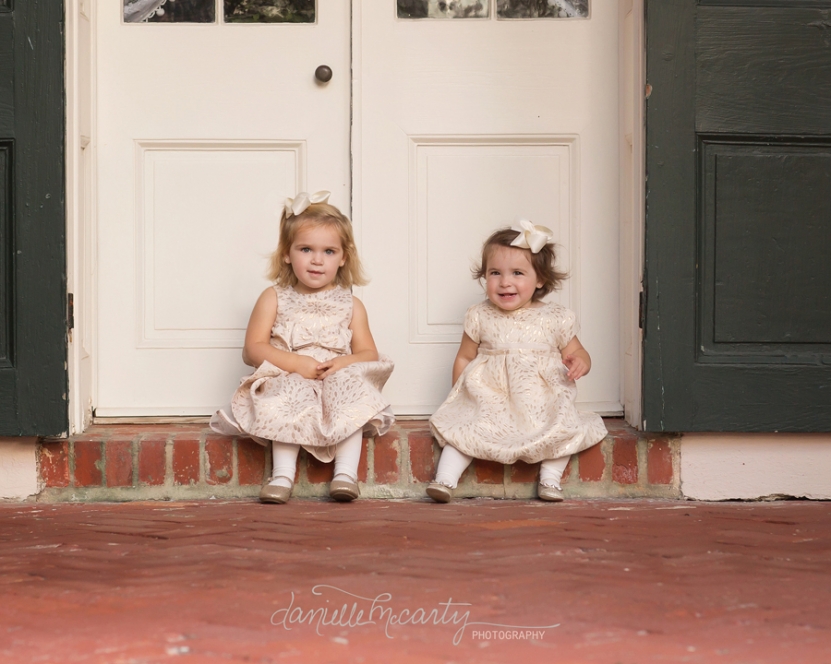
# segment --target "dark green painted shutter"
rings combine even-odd
[[[647,8],[647,78],[652,90],[647,102],[646,323],[644,333],[644,417],[646,430],[683,431],[831,431],[831,1],[649,0]]]
[[[58,0],[0,0],[0,435],[57,435],[67,430],[67,409],[64,169],[64,70],[63,3]]]

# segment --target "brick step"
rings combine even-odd
[[[63,440],[39,442],[38,454],[41,489],[38,500],[57,502],[74,501],[118,501],[256,497],[271,465],[270,450],[245,437],[233,438],[216,435],[204,425],[167,425],[95,425],[80,435]],[[619,497],[680,498],[679,457],[680,439],[638,432],[619,419],[604,419],[610,434],[599,444],[573,457],[565,473],[563,487],[566,497]],[[434,475],[440,449],[430,433],[426,420],[398,422],[385,436],[365,439],[359,469],[359,480],[363,498],[425,498],[425,487]],[[519,462],[511,467],[488,461],[474,461],[462,477],[456,497],[535,498],[539,466]],[[334,465],[321,463],[301,450],[293,497],[326,497]]]

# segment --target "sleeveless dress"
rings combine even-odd
[[[575,313],[555,302],[505,312],[487,300],[471,307],[466,313],[464,328],[469,337],[479,345],[477,356],[465,368],[445,401],[430,419],[431,430],[441,446],[449,444],[468,456],[508,464],[521,460],[530,463],[572,455],[601,441],[608,434],[601,418],[596,413],[580,412],[574,407],[577,391],[575,381],[569,379],[559,351],[579,332]]]
[[[231,401],[230,408],[218,411],[210,421],[212,430],[225,435],[247,435],[263,445],[272,440],[300,445],[321,461],[328,462],[334,458],[335,446],[358,429],[373,435],[383,435],[394,422],[394,416],[380,392],[393,370],[393,361],[381,354],[377,361],[354,363],[321,380],[304,378],[300,374],[287,372],[265,361],[249,376],[243,378]],[[348,327],[352,318],[353,299],[350,291],[340,287],[304,295],[289,287],[274,286],[278,301],[277,316],[271,331],[271,345],[279,349],[313,357],[320,362],[351,353],[351,331]]]

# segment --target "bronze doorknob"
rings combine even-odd
[[[319,82],[325,83],[331,80],[333,73],[330,67],[325,65],[321,65],[316,68],[315,73],[315,77]]]

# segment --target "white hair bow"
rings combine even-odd
[[[304,211],[312,204],[323,203],[327,202],[330,195],[329,191],[322,190],[312,194],[305,192],[300,192],[293,198],[286,198],[285,203],[285,217],[287,219],[293,215],[299,215]]]
[[[528,220],[524,219],[518,221],[519,227],[513,225],[512,229],[520,233],[511,243],[511,246],[530,249],[532,253],[537,254],[546,244],[553,243],[554,239],[554,234],[549,228],[539,225],[535,225]]]

